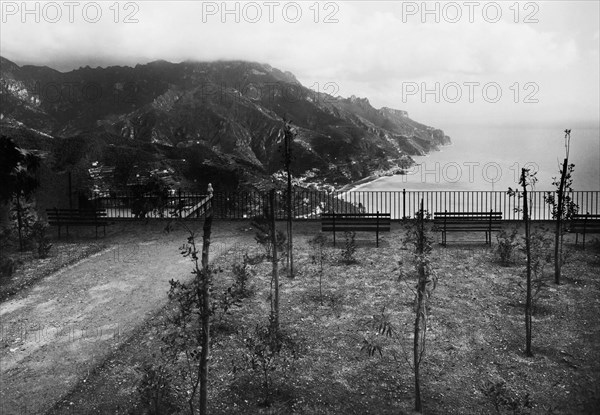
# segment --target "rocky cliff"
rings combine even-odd
[[[0,58],[1,132],[27,143],[28,147],[42,147],[51,153],[55,167],[60,169],[81,168],[92,162],[114,167],[113,187],[124,186],[134,171],[173,171],[172,182],[186,187],[203,186],[210,181],[232,188],[242,185],[256,186],[267,185],[275,173],[282,169],[280,145],[277,140],[284,118],[292,120],[297,129],[297,136],[293,144],[293,174],[310,178],[314,182],[337,186],[358,180],[377,171],[406,167],[412,162],[410,155],[423,154],[451,141],[442,131],[411,120],[406,112],[389,108],[374,109],[366,98],[344,98],[313,91],[301,85],[293,74],[259,63],[236,61],[170,63],[159,61],[133,67],[82,68],[64,73],[46,67],[20,66],[4,58]]]

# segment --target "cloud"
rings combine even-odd
[[[0,27],[1,55],[21,63],[44,64],[66,70],[85,65],[133,65],[159,59],[177,62],[187,60],[241,59],[263,62],[294,73],[302,83],[321,87],[327,82],[337,82],[340,94],[369,96],[371,102],[389,106],[402,105],[399,93],[403,81],[434,82],[496,81],[510,86],[513,82],[538,81],[553,91],[547,96],[558,97],[565,88],[565,79],[572,76],[568,81],[568,90],[586,94],[592,85],[592,99],[598,96],[597,85],[591,76],[597,76],[599,31],[597,18],[593,12],[598,5],[589,6],[591,11],[576,9],[577,31],[563,16],[566,11],[582,6],[571,7],[560,2],[542,4],[538,24],[515,24],[506,5],[504,19],[494,24],[479,18],[472,24],[466,18],[457,23],[422,23],[417,17],[408,21],[402,12],[403,2],[300,2],[303,17],[295,24],[282,12],[288,2],[281,2],[269,23],[269,12],[262,2],[256,2],[262,13],[259,23],[248,23],[240,13],[240,23],[234,23],[235,15],[219,13],[207,16],[203,9],[209,2],[138,2],[139,8],[135,14],[138,23],[122,23],[127,11],[121,8],[118,23],[114,23],[113,3],[102,3],[103,18],[97,23],[88,23],[77,14],[74,22],[44,23],[21,23],[19,18],[9,20]],[[241,14],[246,3],[229,3],[228,8],[237,7]],[[328,15],[339,23],[323,23]],[[457,111],[465,109],[454,105],[448,110]],[[598,110],[597,102],[591,110]]]

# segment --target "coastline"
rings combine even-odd
[[[376,172],[364,178],[352,183],[342,186],[337,192],[344,194],[359,190],[360,188],[384,178],[399,175],[401,176],[406,174],[406,170],[414,167],[420,165],[413,157],[430,157],[433,153],[442,152],[445,147],[451,147],[455,144],[451,141],[447,144],[442,144],[427,153],[420,155],[406,155],[411,161],[411,165],[407,167],[400,167],[398,164],[385,170]],[[397,174],[398,170],[404,172],[403,174]]]
[[[376,174],[369,176],[359,180],[359,181],[355,182],[345,185],[340,189],[337,191],[341,193],[346,193],[358,190],[360,188],[368,184],[387,176],[383,176]]]
[[[335,191],[343,194],[359,190],[360,188],[379,180],[388,177],[398,176],[402,176],[406,174],[406,170],[411,168],[419,164],[411,157],[415,157],[411,155],[412,156],[408,156],[411,161],[410,166],[406,167],[401,167],[400,165],[396,165],[385,170],[380,170],[364,178],[352,183],[347,184],[343,186],[338,190]],[[399,175],[398,171],[402,171],[403,173]],[[426,154],[427,157],[430,154]]]

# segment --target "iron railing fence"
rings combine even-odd
[[[390,213],[393,221],[414,217],[419,208],[421,200],[426,211],[432,214],[436,212],[487,212],[491,211],[502,212],[503,220],[517,220],[522,218],[522,193],[517,192],[517,196],[510,196],[504,191],[402,191],[360,191],[340,192],[294,191],[292,195],[292,209],[295,220],[319,220],[321,212],[354,213],[359,212],[374,213]],[[118,194],[96,198],[93,202],[96,207],[106,208],[109,217],[117,219],[149,219],[178,217],[183,211],[185,216],[192,218],[202,217],[203,209],[193,209],[206,199],[206,195],[181,191],[169,196]],[[215,219],[242,219],[260,216],[264,213],[267,206],[267,194],[256,191],[218,192],[213,195],[212,204]],[[578,213],[600,214],[600,191],[574,191],[569,194],[578,207]],[[528,192],[531,220],[552,220],[551,208],[545,201],[546,192],[541,191]],[[281,220],[286,218],[286,210],[287,196],[285,192],[278,192],[276,200],[276,217]]]
[[[107,210],[107,216],[113,219],[125,220],[146,219],[167,219],[176,217],[199,218],[204,214],[203,203],[207,196],[203,194],[179,191],[173,194],[139,194],[124,192],[113,192],[109,195],[93,198],[88,202],[97,208],[103,208]]]

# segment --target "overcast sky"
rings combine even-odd
[[[373,107],[385,106],[407,110],[414,119],[442,128],[451,123],[554,123],[565,125],[581,122],[598,123],[600,108],[599,84],[600,14],[599,1],[501,2],[474,1],[440,2],[402,1],[388,2],[362,1],[312,2],[263,1],[253,2],[97,2],[29,2],[26,14],[21,2],[2,1],[0,55],[19,64],[47,65],[63,71],[85,66],[131,65],[162,59],[174,62],[190,60],[240,59],[262,62],[293,73],[306,86],[336,95],[368,97]]]

